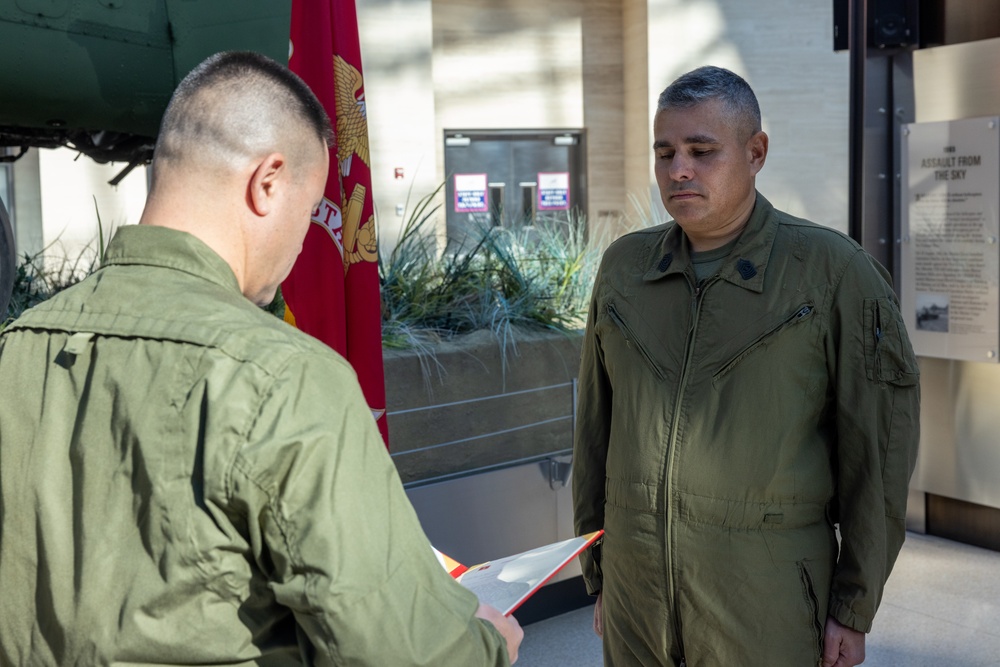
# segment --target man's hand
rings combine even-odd
[[[593,628],[596,635],[599,637],[603,638],[603,628],[602,605],[602,596],[603,592],[599,592],[595,603],[594,612]]]
[[[832,617],[828,617],[826,624],[825,631],[822,667],[853,667],[864,662],[865,658],[865,633],[844,626]]]
[[[498,610],[488,605],[480,604],[474,615],[492,624],[504,638],[507,644],[507,648],[510,664],[514,664],[518,657],[518,650],[523,638],[523,631],[516,619],[512,616],[507,618]]]

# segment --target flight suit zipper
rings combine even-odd
[[[874,365],[874,375],[875,379],[881,381],[882,377],[880,350],[881,341],[883,336],[883,332],[881,322],[881,313],[880,304],[876,300],[874,311]]]
[[[676,544],[673,533],[672,490],[680,410],[688,377],[689,366],[696,340],[702,299],[705,290],[716,279],[714,278],[703,284],[693,283],[687,278],[692,289],[691,310],[691,318],[679,380],[673,408],[671,429],[668,444],[668,455],[666,477],[665,509],[666,519],[666,563],[670,603],[672,607],[674,631],[682,657],[684,653],[676,596],[675,572],[673,566],[674,556],[673,552]]]

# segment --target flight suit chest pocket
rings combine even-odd
[[[902,320],[897,307],[890,298],[878,297],[864,299],[863,333],[866,373],[868,380],[876,382],[885,382],[900,386],[907,386],[915,384],[919,378],[917,363],[907,336],[902,327]]]
[[[644,364],[655,377],[661,381],[665,379],[665,372],[654,356],[651,349],[654,342],[648,332],[642,333],[646,327],[644,322],[633,314],[626,315],[623,308],[612,301],[608,301],[604,306],[606,316],[615,329],[623,337],[626,347],[641,358]]]
[[[795,308],[785,312],[778,318],[762,327],[760,331],[752,334],[750,340],[717,369],[713,375],[713,382],[720,381],[742,363],[760,350],[779,340],[781,335],[795,327],[801,328],[803,323],[807,322],[814,316],[815,308],[811,303],[802,303]],[[786,360],[793,359],[793,348],[788,346],[788,337],[785,337],[786,346],[781,349]],[[805,348],[810,351],[813,347],[809,345]]]

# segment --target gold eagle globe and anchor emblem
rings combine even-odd
[[[369,166],[370,156],[367,123],[366,105],[362,88],[363,78],[360,71],[340,56],[334,55],[334,74],[337,112],[336,127],[337,159],[342,177],[350,175],[354,158]],[[362,224],[361,219],[366,194],[366,187],[356,183],[349,197],[343,191],[342,230],[342,247],[345,275],[353,264],[361,262],[377,262],[377,238],[374,218],[372,214]]]

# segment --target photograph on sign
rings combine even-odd
[[[463,213],[484,212],[488,211],[487,188],[487,174],[482,173],[478,174],[454,174],[454,200],[455,212]]]
[[[902,155],[903,169],[901,251],[901,306],[916,354],[922,356],[971,361],[996,361],[1000,339],[1000,259],[997,240],[1000,235],[1000,126],[996,117],[908,124],[903,128]]]
[[[948,333],[949,294],[923,292],[916,292],[916,329],[944,333]]]

